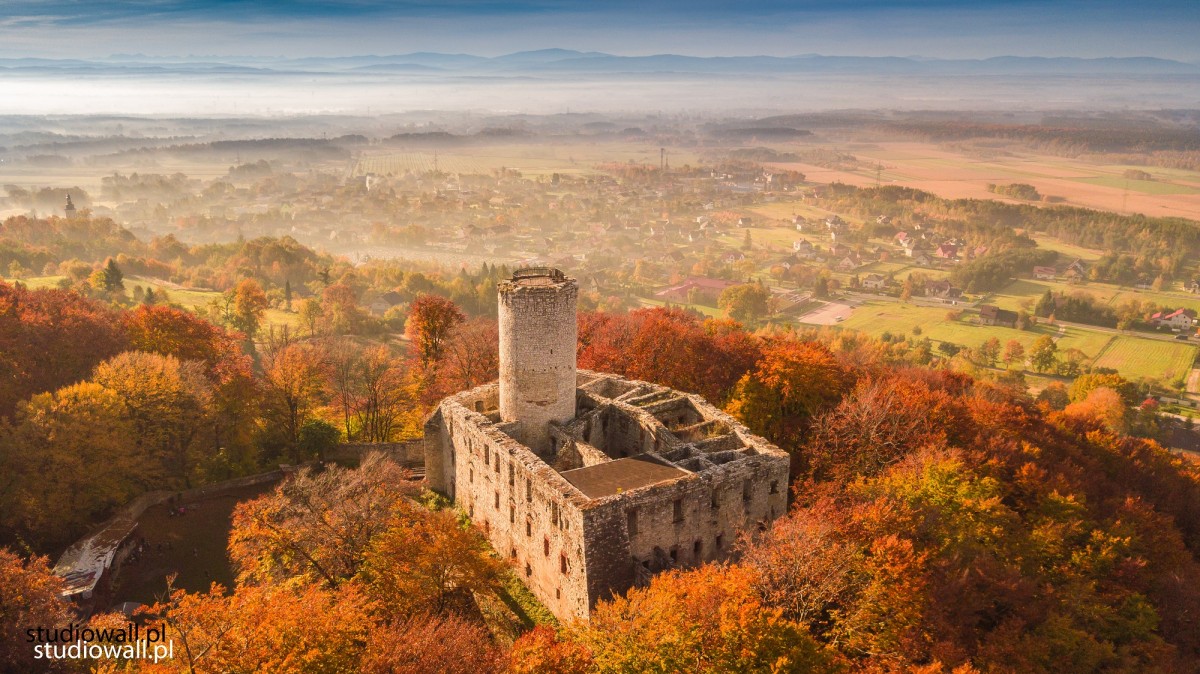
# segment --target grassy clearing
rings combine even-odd
[[[1136,379],[1146,378],[1170,380],[1187,375],[1195,359],[1197,347],[1187,343],[1177,343],[1126,336],[1120,336],[1115,338],[1103,352],[1092,362],[1095,366],[1115,369],[1127,378]]]
[[[1147,194],[1158,195],[1181,194],[1195,194],[1200,193],[1200,189],[1192,186],[1152,180],[1136,180],[1126,179],[1120,176],[1106,176],[1101,176],[1071,179],[1076,182],[1120,189],[1126,189]]]
[[[646,307],[663,307],[669,304],[674,307],[679,307],[698,311],[707,316],[715,318],[724,318],[725,316],[721,310],[716,308],[702,305],[692,305],[673,303],[669,303],[664,301],[648,298],[638,298],[640,305]]]
[[[878,337],[885,333],[913,336],[913,328],[920,325],[922,336],[938,342],[947,342],[974,348],[995,337],[1004,343],[1015,339],[1028,349],[1038,337],[1046,335],[1056,338],[1060,350],[1075,348],[1094,358],[1102,352],[1113,338],[1111,334],[1082,328],[1038,325],[1028,331],[996,326],[982,326],[975,323],[973,316],[969,314],[958,320],[949,320],[948,315],[953,308],[926,307],[883,300],[869,301],[855,310],[839,326]]]
[[[1034,238],[1039,248],[1058,252],[1065,257],[1070,259],[1079,258],[1085,260],[1096,260],[1103,256],[1103,251],[1078,246],[1062,241],[1055,237],[1045,236],[1035,236]]]

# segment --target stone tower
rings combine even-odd
[[[566,424],[576,416],[577,283],[555,268],[530,268],[516,271],[511,279],[499,282],[499,408],[502,422],[518,422],[519,433],[524,443],[543,457],[552,451],[547,425],[550,421]]]
[[[69,194],[67,194],[66,201],[64,209],[64,213],[66,218],[70,219],[75,217],[77,213],[76,209]]]

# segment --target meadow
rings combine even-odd
[[[1084,157],[1068,158],[1011,149],[990,154],[977,148],[922,142],[903,141],[856,145],[852,147],[830,145],[831,149],[852,154],[858,159],[858,166],[850,170],[826,168],[812,164],[781,162],[769,166],[800,171],[811,181],[828,183],[836,181],[865,187],[880,184],[900,185],[931,192],[945,198],[974,198],[1019,202],[987,191],[988,184],[1024,183],[1034,185],[1042,195],[1054,197],[1061,203],[1109,211],[1200,219],[1200,172],[1152,167],[1135,167],[1150,173],[1155,181],[1126,180],[1122,174],[1129,166],[1097,163]],[[786,152],[789,147],[782,145],[776,148]]]

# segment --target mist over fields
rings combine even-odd
[[[405,55],[291,59],[168,59],[121,55],[100,60],[52,59],[0,59],[0,114],[119,114],[190,115],[373,114],[419,110],[481,110],[523,113],[558,113],[575,111],[756,112],[844,109],[965,110],[1091,109],[1095,111],[1200,107],[1200,65],[1163,59],[1141,58],[1094,59],[1007,57],[979,60],[947,60],[881,57],[693,57],[670,55],[631,57],[564,50],[543,50],[490,58],[459,54],[418,53]]]

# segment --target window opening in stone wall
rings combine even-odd
[[[531,536],[532,532],[532,523],[531,519],[527,517],[525,527],[526,537]]]
[[[749,502],[752,497],[752,484],[751,480],[743,480],[743,485],[742,496],[743,502]]]
[[[682,499],[675,499],[673,503],[673,521],[676,523],[684,522],[683,505]]]
[[[510,524],[516,523],[515,522],[515,505],[510,504]]]
[[[674,546],[669,550],[669,554],[672,564],[678,563],[678,546]]]
[[[565,553],[560,553],[560,572],[565,575],[568,573],[568,562],[567,557]]]
[[[717,534],[715,538],[715,549],[719,550],[723,549],[723,534]]]
[[[630,536],[637,535],[638,533],[638,514],[637,509],[631,509],[627,511],[627,528]]]
[[[550,541],[548,537],[544,538],[543,546],[544,556],[548,557],[550,554]]]
[[[472,466],[469,470],[469,482],[472,483],[474,482],[474,470]]]
[[[515,485],[515,467],[513,463],[509,463],[508,478],[509,486],[512,487]]]
[[[475,412],[480,413],[484,412],[483,411],[483,402],[481,401],[475,401],[474,406]]]
[[[526,496],[527,502],[532,502],[533,498],[532,479],[527,477],[526,484]]]
[[[693,548],[693,558],[698,561],[702,558],[702,541],[698,539],[694,541]]]
[[[498,510],[500,503],[500,495],[498,490],[494,494],[494,508]]]
[[[778,488],[778,480],[774,480],[770,482],[770,494],[774,495],[779,493]]]

